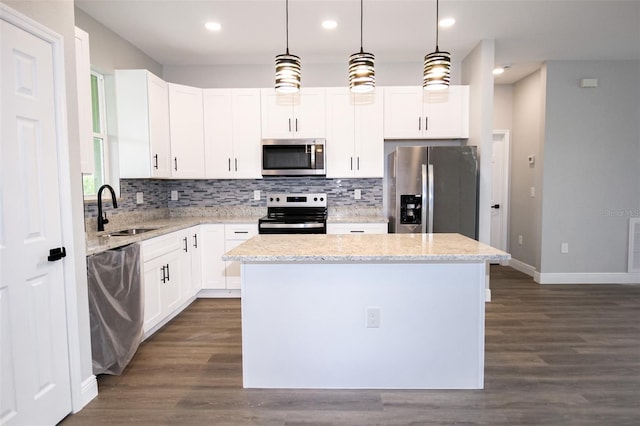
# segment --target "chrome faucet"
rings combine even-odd
[[[98,202],[98,209],[97,228],[97,232],[104,231],[104,224],[109,222],[106,215],[106,211],[103,216],[102,207],[102,191],[107,188],[111,193],[112,200],[112,204],[113,208],[117,208],[117,204],[115,192],[111,186],[107,184],[100,186],[97,194]]]

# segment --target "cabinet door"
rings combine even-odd
[[[164,178],[171,177],[171,163],[170,140],[169,117],[169,103],[168,84],[161,79],[150,73],[147,73],[148,109],[149,143],[150,147],[147,156],[150,156],[150,163],[151,177]]]
[[[200,227],[195,227],[188,230],[188,236],[190,244],[191,262],[191,278],[190,282],[191,284],[188,288],[190,292],[187,298],[196,294],[202,287],[202,251],[201,244]]]
[[[257,89],[237,89],[232,92],[233,151],[234,157],[232,166],[234,171],[234,177],[240,179],[262,179],[261,168],[261,131],[260,122],[261,118],[260,105],[260,91]]]
[[[220,179],[228,179],[233,178],[234,174],[232,166],[234,161],[233,144],[233,128],[234,124],[232,106],[232,89],[204,89],[203,94],[204,119],[205,162],[206,176],[209,178]]]
[[[263,139],[278,138],[291,138],[294,134],[293,109],[293,105],[297,102],[298,94],[279,94],[272,89],[261,89],[261,133]]]
[[[384,145],[383,122],[383,89],[376,89],[375,92],[368,94],[356,94],[353,98],[354,102],[355,120],[355,176],[366,178],[382,178],[384,171]]]
[[[258,234],[258,224],[233,224],[231,225],[225,225],[225,252],[231,250],[254,236]],[[240,289],[241,285],[240,262],[234,261],[225,261],[226,289]]]
[[[201,241],[201,256],[202,260],[201,264],[202,286],[203,289],[226,289],[225,276],[225,263],[221,258],[225,252],[225,226],[221,224],[201,225],[200,239]]]
[[[167,317],[170,313],[177,309],[183,302],[183,280],[190,275],[185,268],[185,258],[181,250],[175,250],[160,258],[165,260],[166,268],[165,282],[161,284],[161,302],[163,310],[163,318]]]
[[[294,105],[293,129],[295,138],[320,138],[325,137],[326,133],[325,106],[325,89],[321,88],[311,88],[309,89],[302,89]]]
[[[176,278],[178,281],[178,285],[180,288],[180,297],[182,302],[184,302],[195,294],[195,292],[192,288],[193,282],[192,264],[194,251],[192,244],[191,229],[186,229],[188,230],[182,231],[180,236],[182,247],[180,251],[180,256],[179,260],[180,264],[180,275]]]
[[[352,100],[353,95],[350,93],[349,88],[330,88],[326,90],[326,132],[327,136],[326,157],[327,178],[347,178],[354,177],[355,118],[354,106]]]
[[[204,169],[204,146],[202,89],[169,83],[170,127],[170,132],[172,163],[172,177],[181,178],[201,178],[205,176]]]
[[[144,262],[143,270],[144,290],[144,314],[143,331],[146,333],[163,319],[163,311],[161,293],[161,286],[164,285],[163,280],[166,275],[165,270],[166,263],[164,257],[159,257],[150,261]]]
[[[468,138],[468,86],[450,86],[449,89],[440,91],[427,91],[424,93],[423,110],[423,115],[427,121],[424,134],[426,138],[433,139],[447,139]]]
[[[384,139],[410,139],[421,138],[424,124],[422,114],[422,101],[423,89],[420,87],[389,87],[384,89]]]

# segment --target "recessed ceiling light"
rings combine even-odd
[[[328,30],[335,29],[337,26],[337,22],[333,20],[326,20],[322,22],[322,27]]]
[[[445,17],[439,21],[439,26],[445,28],[450,27],[454,25],[456,21],[455,18],[451,17]]]
[[[504,73],[505,69],[501,67],[498,67],[493,70],[493,75],[500,75]]]
[[[221,24],[217,22],[208,22],[205,24],[205,28],[211,31],[220,31],[221,29]]]

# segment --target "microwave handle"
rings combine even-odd
[[[316,167],[316,147],[315,145],[311,145],[310,148],[310,155],[311,169],[315,169]]]

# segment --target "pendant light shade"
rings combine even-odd
[[[301,62],[298,56],[290,54],[288,44],[288,0],[286,0],[286,53],[284,54],[277,55],[275,59],[275,67],[276,71],[275,80],[275,91],[281,93],[295,93],[299,92],[301,84]]]
[[[348,69],[349,77],[349,87],[352,92],[361,93],[373,91],[375,87],[375,70],[374,66],[375,58],[372,53],[364,52],[362,45],[363,33],[363,0],[361,0],[361,36],[360,51],[351,55],[349,59],[349,65]]]
[[[423,88],[426,90],[440,90],[448,88],[450,83],[450,79],[451,57],[449,52],[439,50],[438,39],[439,2],[436,0],[436,47],[435,51],[424,56],[423,83]]]

